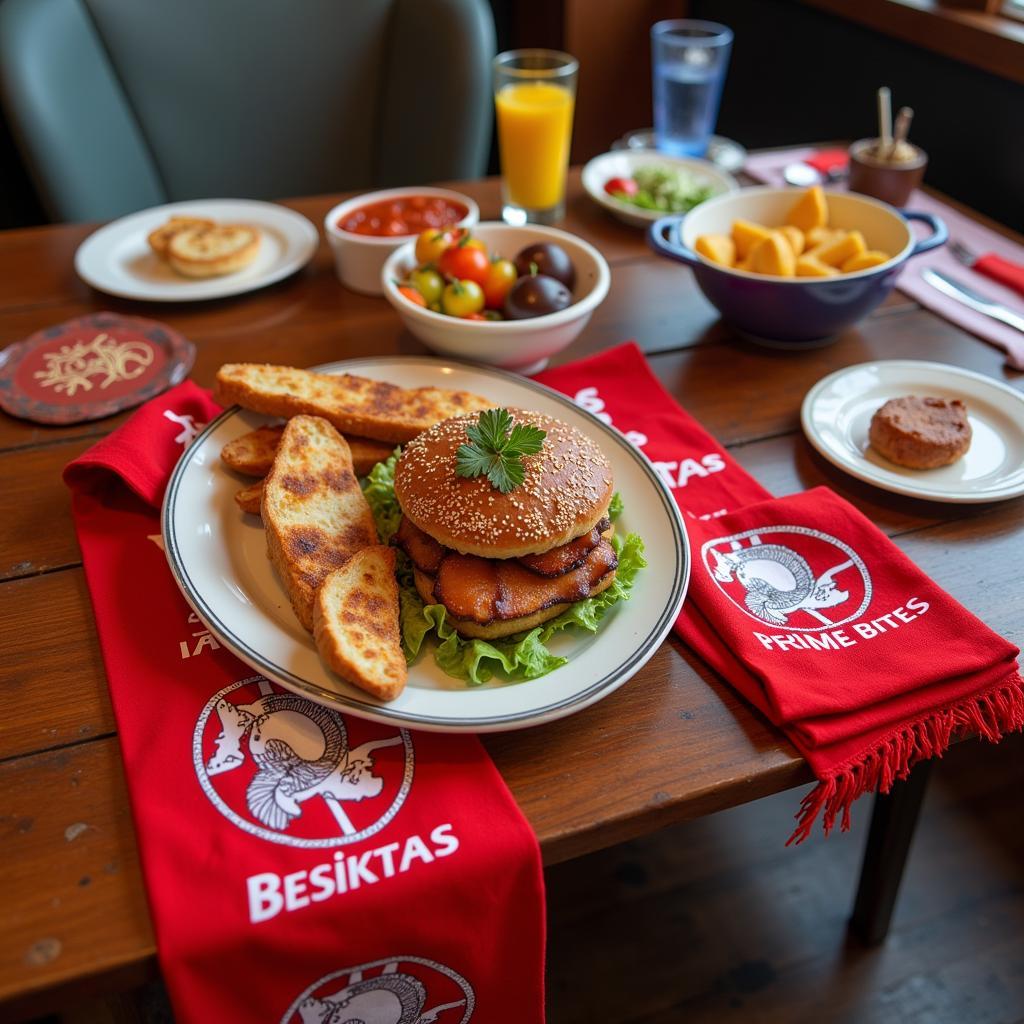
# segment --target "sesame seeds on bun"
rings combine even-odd
[[[613,475],[607,459],[594,441],[566,423],[536,412],[508,409],[515,423],[529,423],[547,432],[539,454],[523,457],[524,484],[503,495],[485,476],[467,478],[456,475],[457,448],[469,441],[465,428],[477,422],[477,414],[457,416],[433,426],[405,445],[395,472],[395,493],[405,515],[419,528],[445,546],[462,553],[491,558],[513,558],[548,551],[592,530],[605,517],[613,491]]]

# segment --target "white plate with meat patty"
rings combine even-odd
[[[821,379],[807,394],[802,405],[802,426],[810,442],[826,459],[857,478],[891,492],[927,500],[954,503],[980,503],[1004,500],[1024,494],[1024,393],[984,375],[947,364],[908,360],[886,360],[850,366]],[[951,465],[921,471],[897,465],[872,449],[867,438],[872,416],[887,400],[910,395],[962,400],[973,433],[968,451]]]
[[[620,687],[647,662],[671,629],[685,597],[691,567],[686,532],[672,497],[643,454],[619,433],[560,394],[534,381],[497,370],[417,357],[351,359],[319,368],[322,373],[347,372],[408,387],[432,386],[474,392],[500,405],[530,409],[559,418],[597,440],[609,461],[625,508],[615,525],[620,533],[636,532],[643,538],[649,564],[637,575],[630,598],[610,608],[595,635],[572,626],[555,635],[546,646],[569,662],[534,681],[510,682],[497,679],[476,687],[445,674],[433,661],[431,641],[410,668],[408,684],[400,697],[386,705],[340,679],[322,664],[311,636],[300,626],[266,555],[266,544],[259,518],[240,512],[233,497],[248,481],[221,464],[220,452],[224,444],[272,420],[268,417],[232,407],[210,424],[183,455],[168,486],[161,520],[168,562],[186,599],[213,634],[242,660],[274,682],[331,707],[378,722],[442,732],[484,732],[517,729],[558,719],[587,707]]]

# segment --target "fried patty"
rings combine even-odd
[[[872,417],[869,430],[870,445],[881,455],[898,465],[914,469],[932,469],[952,464],[969,449],[972,433],[965,405],[958,399],[948,400],[935,397],[904,396],[887,401]]]
[[[600,593],[614,581],[618,558],[606,537],[612,528],[607,518],[587,534],[541,556],[527,556],[517,559],[497,559],[461,554],[440,544],[404,516],[392,542],[404,550],[413,563],[416,586],[426,604],[441,603],[446,607],[453,625],[464,636],[495,638],[523,631],[554,617],[575,602]]]

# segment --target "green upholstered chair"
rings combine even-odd
[[[13,133],[46,210],[57,221],[106,219],[168,201],[210,197],[274,198],[477,176],[483,172],[489,149],[492,115],[490,63],[495,48],[493,19],[485,0],[0,0],[0,93]]]

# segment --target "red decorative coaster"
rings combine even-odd
[[[195,346],[167,325],[146,319],[104,312],[78,318],[43,330],[0,352],[0,407],[12,415],[42,423],[67,424],[98,419],[141,404],[184,379],[194,362]]]

